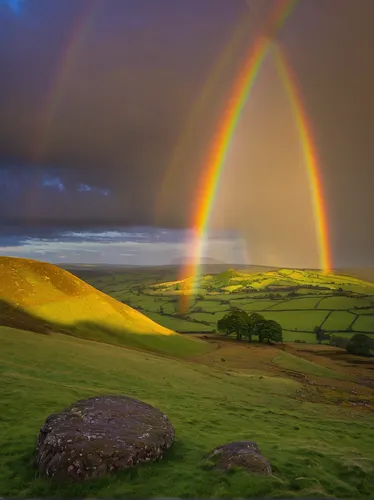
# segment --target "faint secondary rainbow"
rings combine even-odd
[[[208,72],[208,77],[205,82],[203,87],[199,94],[198,98],[189,113],[182,133],[175,145],[162,182],[155,209],[155,213],[156,223],[162,220],[164,213],[168,208],[167,197],[167,193],[171,191],[171,187],[174,179],[173,175],[179,172],[178,168],[182,163],[203,115],[205,109],[212,96],[212,91],[216,86],[222,76],[234,54],[235,54],[246,36],[248,36],[248,26],[251,18],[249,8],[246,15],[241,17],[230,36],[218,60]]]
[[[62,100],[64,89],[70,75],[79,56],[90,29],[101,0],[90,0],[87,6],[75,22],[72,29],[66,45],[63,50],[57,65],[55,73],[46,99],[41,118],[40,125],[37,129],[32,155],[35,162],[39,162],[43,160],[48,148],[49,135],[55,118]]]
[[[244,64],[239,73],[231,90],[227,105],[208,154],[208,158],[204,167],[196,198],[197,202],[197,208],[193,216],[192,225],[194,232],[192,250],[192,262],[187,263],[182,269],[180,280],[191,278],[190,292],[181,294],[180,307],[182,311],[186,311],[189,305],[191,295],[195,294],[201,266],[200,264],[203,253],[209,221],[220,178],[233,136],[245,105],[258,75],[262,64],[272,45],[272,41],[293,11],[299,0],[280,0],[270,18],[263,31],[250,49]]]
[[[284,51],[279,44],[274,44],[272,50],[277,67],[285,89],[288,95],[297,126],[302,147],[308,175],[315,223],[316,235],[319,250],[320,268],[325,272],[331,270],[332,264],[329,237],[327,215],[317,152],[314,143],[311,126],[308,119],[296,78],[286,56]]]

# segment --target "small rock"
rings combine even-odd
[[[215,468],[227,471],[233,467],[241,467],[255,474],[270,475],[272,474],[271,466],[261,453],[257,444],[250,441],[242,441],[240,442],[234,442],[218,446],[209,454],[204,458],[215,463]]]

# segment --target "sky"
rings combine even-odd
[[[197,203],[197,185],[206,165],[205,160],[230,89],[258,29],[275,0],[53,0],[0,0],[0,225],[0,254],[59,260],[61,255],[72,261],[75,257],[92,262],[94,258],[118,263],[145,262],[158,263],[190,253],[188,232]],[[275,41],[284,47],[299,82],[318,151],[334,266],[372,266],[374,253],[374,230],[372,225],[374,172],[374,57],[374,3],[370,0],[301,0]],[[211,241],[206,253],[219,260],[294,267],[316,267],[318,260],[310,188],[290,106],[271,58],[266,61],[245,107],[222,174],[211,216]],[[248,24],[247,35],[230,55],[215,84],[211,86],[190,135],[176,158],[175,153],[186,133],[187,122],[214,67],[243,20]],[[128,233],[145,233],[141,243]],[[107,235],[97,242],[97,234]]]
[[[136,266],[180,265],[185,262],[191,262],[192,256],[190,251],[192,238],[192,231],[162,228],[146,227],[99,227],[89,226],[85,228],[79,227],[69,227],[54,229],[50,227],[18,228],[8,228],[0,233],[0,256],[10,256],[33,259],[60,264],[102,264]],[[250,263],[246,251],[245,241],[236,232],[221,230],[210,231],[207,239],[203,256],[203,263],[247,265]]]

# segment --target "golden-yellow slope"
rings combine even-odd
[[[70,273],[52,264],[28,259],[9,257],[0,257],[0,299],[5,302],[30,314],[51,323],[66,326],[85,323],[99,324],[103,327],[131,333],[170,335],[177,335],[172,331],[163,327],[139,312],[97,290]]]

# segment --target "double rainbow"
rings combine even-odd
[[[48,151],[50,136],[53,126],[54,121],[61,105],[67,83],[77,63],[83,47],[91,30],[92,24],[95,18],[101,2],[101,0],[90,0],[75,21],[73,25],[66,44],[63,49],[55,69],[55,73],[50,86],[45,103],[39,126],[36,130],[36,136],[34,142],[32,154],[33,160],[37,162],[43,161]]]
[[[205,243],[209,221],[219,182],[231,142],[243,110],[266,56],[271,52],[274,54],[278,69],[291,103],[303,148],[312,195],[317,240],[319,247],[320,266],[322,270],[327,271],[331,268],[331,263],[326,214],[318,161],[312,138],[311,129],[295,79],[282,51],[272,42],[275,37],[293,11],[297,4],[297,0],[280,0],[277,5],[268,24],[263,31],[264,35],[259,36],[249,51],[245,61],[232,87],[225,111],[220,122],[206,161],[196,195],[197,207],[193,216],[192,225],[194,234],[192,248],[192,261],[188,262],[182,269],[180,280],[189,279],[190,288],[188,292],[181,295],[180,309],[183,313],[188,309],[190,299],[196,292],[201,269],[201,260]]]

